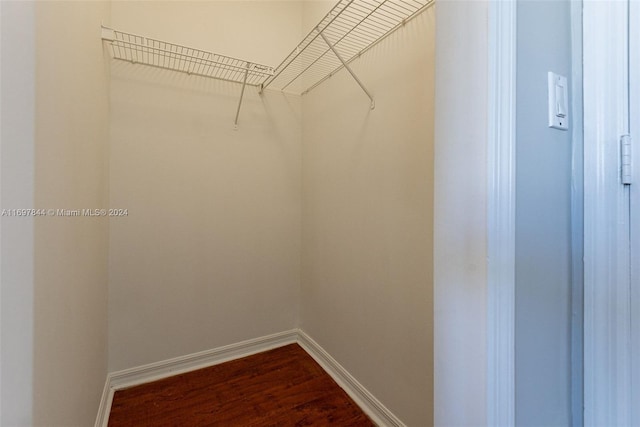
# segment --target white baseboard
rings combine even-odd
[[[209,350],[108,374],[105,385],[96,420],[95,427],[107,427],[110,409],[115,391],[137,385],[154,381],[171,376],[203,368],[265,351],[296,342],[312,357],[318,362],[321,366],[347,393],[376,424],[381,427],[407,427],[401,421],[378,400],[332,357],[310,337],[303,330],[295,329]]]
[[[107,427],[110,409],[115,391],[137,385],[154,381],[171,376],[211,366],[297,342],[298,330],[290,330],[213,349],[150,364],[115,372],[108,374],[97,416],[95,427]]]
[[[404,423],[397,417],[378,400],[326,351],[302,330],[298,330],[298,344],[318,362],[322,367],[347,393],[372,420],[376,424],[381,427],[406,427]]]

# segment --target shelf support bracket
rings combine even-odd
[[[103,25],[101,25],[101,39],[110,42],[114,42],[115,38],[114,30],[110,28]]]
[[[328,46],[340,61],[344,67],[351,75],[365,93],[369,98],[371,102],[370,107],[373,110],[375,107],[375,102],[371,94],[364,85],[347,63],[342,57],[320,29],[316,28],[319,34]]]
[[[238,120],[241,107],[245,90],[248,74],[249,69],[251,64],[247,61],[244,76],[243,83],[240,95],[240,97],[236,113],[235,120],[234,125],[235,123],[235,128],[237,131],[238,125]]]

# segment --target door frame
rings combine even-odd
[[[517,4],[515,0],[489,2],[489,52],[487,177],[487,362],[487,426],[515,426],[515,222],[516,170],[515,145],[516,123],[516,52]]]
[[[621,425],[634,425],[631,412],[632,339],[629,270],[629,188],[621,183],[619,168],[619,137],[629,132],[628,71],[628,2],[583,2],[584,154],[584,426]]]
[[[629,81],[630,100],[629,105],[630,121],[629,125],[632,138],[632,151],[636,157],[640,154],[640,97],[640,25],[629,25],[629,70],[631,70]],[[633,176],[630,188],[630,245],[631,259],[638,259],[634,254],[640,253],[640,215],[634,214],[640,211],[640,167],[635,166],[632,172]],[[631,381],[630,402],[640,402],[640,328],[631,329],[631,368],[632,374]],[[630,266],[631,276],[630,280],[631,290],[631,325],[640,325],[640,263],[632,262]],[[640,3],[632,0],[629,5],[629,17],[628,22],[640,22]],[[632,405],[630,414],[633,425],[640,425],[640,405]],[[634,74],[638,76],[637,80],[633,79]]]

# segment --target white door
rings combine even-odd
[[[640,426],[640,297],[640,264],[640,170],[632,172],[630,185],[623,180],[621,139],[630,134],[633,150],[639,155],[640,127],[640,4],[634,0],[612,2],[583,2],[584,118],[584,197],[584,260],[585,264],[584,293],[584,426]]]

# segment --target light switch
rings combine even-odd
[[[566,77],[552,72],[548,72],[548,105],[549,127],[561,130],[568,130],[569,117],[568,112],[568,102],[567,79]]]

